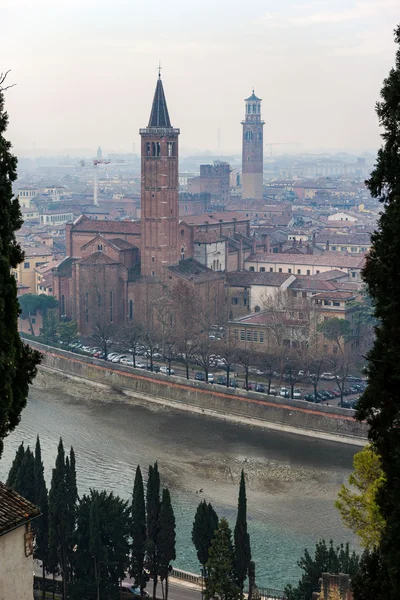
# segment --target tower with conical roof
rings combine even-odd
[[[243,130],[242,147],[242,196],[244,199],[251,198],[258,200],[262,200],[263,190],[263,131],[264,121],[261,120],[261,99],[256,96],[253,89],[252,95],[245,100],[245,119],[242,123]]]
[[[163,278],[164,267],[177,264],[179,260],[178,243],[179,208],[178,195],[178,138],[180,131],[171,125],[161,77],[159,72],[148,127],[140,130],[141,140],[141,219],[142,225],[141,258],[141,275]]]

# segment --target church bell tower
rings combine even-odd
[[[161,76],[159,72],[148,128],[140,129],[141,141],[141,215],[142,229],[141,252],[141,275],[162,278],[164,267],[177,264],[179,260],[178,243],[179,210],[178,193],[178,137],[181,130],[171,127]]]
[[[263,131],[264,121],[261,120],[261,99],[256,96],[253,89],[252,95],[245,100],[245,119],[242,123],[243,128],[242,151],[242,199],[250,198],[258,200],[262,200],[263,190]]]

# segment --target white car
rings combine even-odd
[[[213,384],[214,382],[214,376],[213,374],[209,374],[208,377],[208,383]]]
[[[295,389],[293,392],[293,399],[301,399],[302,397],[302,393],[300,389]]]
[[[167,366],[161,366],[160,368],[160,372],[164,374],[169,374],[173,375],[174,373],[174,371],[171,367],[170,371]]]
[[[107,360],[111,361],[114,357],[115,358],[118,354],[114,352],[113,353],[109,353],[107,356]]]
[[[131,366],[133,365],[133,361],[130,359],[126,357],[122,357],[124,358],[121,358],[120,363],[127,366]]]
[[[119,355],[115,356],[112,360],[111,358],[111,362],[115,363],[119,363],[123,358],[128,358],[124,355]]]
[[[146,369],[146,364],[136,361],[136,368],[142,369]]]
[[[282,387],[281,386],[279,395],[282,397],[287,398],[290,396],[289,390],[285,387]]]
[[[320,378],[324,380],[334,380],[336,378],[334,374],[330,373],[322,373]]]

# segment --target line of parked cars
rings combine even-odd
[[[341,397],[341,393],[339,389],[333,389],[329,390],[325,389],[319,389],[316,394],[316,401],[319,402],[333,400]],[[347,396],[362,393],[365,389],[366,385],[362,382],[346,387],[343,391],[343,396]],[[314,393],[309,393],[304,396],[303,399],[310,402],[315,402],[315,397]],[[343,407],[348,408],[353,408],[354,400],[349,401],[343,401]]]

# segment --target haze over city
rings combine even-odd
[[[283,143],[282,152],[298,152],[318,149],[372,151],[380,145],[378,125],[372,107],[377,99],[382,81],[393,64],[393,25],[398,9],[398,0],[330,1],[283,0],[279,3],[264,0],[204,2],[156,1],[148,3],[118,1],[108,2],[48,1],[2,0],[0,7],[1,34],[0,47],[3,68],[11,69],[9,81],[18,85],[7,93],[7,107],[10,117],[10,135],[17,153],[25,156],[61,152],[89,154],[100,144],[105,151],[131,152],[140,150],[138,131],[148,120],[154,81],[160,60],[172,124],[181,128],[181,146],[183,150],[219,150],[223,153],[240,152],[244,100],[253,88],[262,100],[266,143]]]

